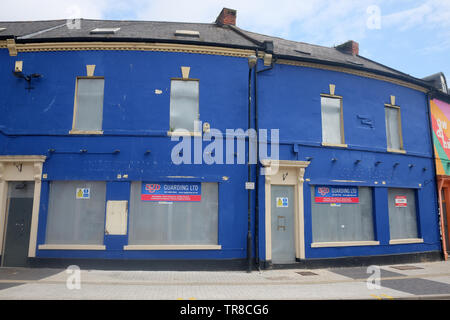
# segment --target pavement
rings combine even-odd
[[[283,269],[254,271],[250,273],[242,271],[114,271],[69,269],[9,268],[0,268],[0,300],[330,300],[351,300],[355,299],[372,300],[417,299],[450,299],[450,260],[412,264],[343,268],[315,269]]]

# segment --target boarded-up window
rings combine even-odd
[[[358,203],[325,203],[316,201],[314,186],[311,189],[313,242],[329,242],[352,241],[370,241],[374,240],[374,229],[372,203],[372,189],[367,187],[358,187]]]
[[[326,143],[337,144],[343,144],[344,140],[342,124],[342,99],[339,98],[321,97],[321,108],[322,130],[322,142]]]
[[[103,109],[104,87],[104,78],[78,78],[77,83],[75,113],[73,128],[74,130],[87,131],[98,131],[102,129]]]
[[[104,234],[106,186],[105,182],[83,181],[52,181],[50,185],[49,204],[47,220],[46,237],[46,244],[103,244]]]
[[[402,142],[401,130],[400,119],[400,109],[396,107],[392,107],[386,106],[385,109],[386,134],[387,140],[387,148],[395,150],[399,150],[403,149]]]
[[[129,245],[171,245],[200,244],[205,245],[214,244],[218,244],[218,183],[201,183],[201,201],[175,201],[171,202],[151,201],[147,201],[141,200],[142,182],[133,182],[131,188],[129,223]]]
[[[390,188],[388,191],[389,219],[390,229],[390,239],[401,239],[418,238],[417,216],[416,207],[416,200],[415,191],[412,189]]]
[[[183,129],[193,133],[196,128],[194,127],[195,121],[199,120],[199,81],[191,80],[171,80],[170,107],[170,130],[173,131],[177,129]]]

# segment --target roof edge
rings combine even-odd
[[[54,38],[36,39],[19,39],[16,37],[1,36],[0,39],[14,39],[16,43],[20,44],[33,43],[53,43],[58,42],[62,43],[79,42],[119,42],[154,43],[179,44],[193,45],[211,47],[219,47],[235,49],[254,50],[261,52],[265,52],[265,48],[264,43],[254,40],[255,46],[248,46],[210,42],[199,42],[194,40],[166,39],[144,38],[135,38],[99,37]],[[406,74],[398,75],[391,73],[355,65],[318,59],[288,55],[273,54],[274,59],[281,59],[295,61],[312,63],[331,66],[340,67],[353,70],[360,71],[382,76],[407,82],[425,89],[428,91],[432,91],[434,87],[428,83],[422,80]],[[236,33],[242,36],[239,31]],[[237,31],[231,27],[230,29]]]

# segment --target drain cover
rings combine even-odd
[[[299,272],[296,272],[299,274],[303,276],[312,276],[317,275],[316,273],[309,271],[303,271]]]
[[[398,266],[392,266],[390,267],[396,269],[401,270],[414,270],[423,269],[423,268],[415,266],[409,265],[402,265]]]

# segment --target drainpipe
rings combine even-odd
[[[247,161],[248,169],[248,177],[247,181],[250,182],[251,180],[251,168],[250,159],[251,143],[250,139],[251,119],[251,93],[252,95],[251,86],[251,80],[252,72],[257,62],[257,57],[253,55],[248,57],[248,64],[249,68],[248,77],[248,131],[248,163]],[[248,189],[248,221],[247,244],[247,265],[248,269],[247,272],[251,273],[252,269],[252,240],[251,217],[251,189]]]
[[[259,272],[260,270],[259,245],[259,185],[260,165],[259,156],[257,159],[255,181],[255,255],[256,265]],[[255,68],[254,79],[254,114],[255,112],[254,121],[255,129],[257,136],[257,141],[259,141],[258,132],[259,128],[258,117],[258,74],[273,69],[273,61],[271,66],[267,68],[258,70],[257,64]],[[265,42],[264,46],[266,50],[271,46],[270,53],[272,53],[273,43],[269,43]],[[256,152],[258,156],[259,151],[257,146]],[[258,50],[255,51],[258,57]]]

